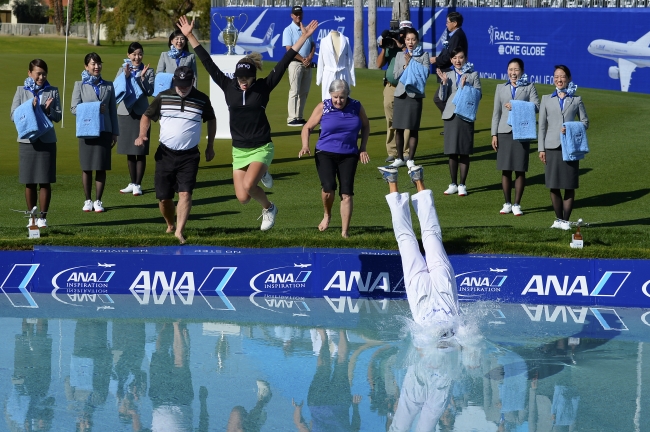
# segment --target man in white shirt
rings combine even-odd
[[[181,244],[186,243],[183,233],[192,205],[192,195],[197,176],[200,157],[198,146],[201,135],[201,121],[208,123],[208,143],[205,152],[206,161],[211,161],[214,156],[213,144],[216,131],[216,118],[209,97],[193,87],[194,73],[190,67],[182,66],[175,70],[171,89],[160,93],[152,102],[141,118],[139,137],[135,140],[135,145],[143,145],[151,122],[160,120],[160,145],[155,153],[156,167],[154,183],[160,210],[167,224],[167,232],[175,234]],[[175,192],[178,192],[178,203],[175,208],[173,200]],[[176,213],[176,225],[173,221]]]
[[[315,50],[315,43],[310,36],[288,67],[288,72],[290,87],[288,103],[288,112],[287,125],[294,127],[302,127],[306,122],[303,117],[303,113],[307,97],[310,89],[311,81],[311,65]],[[294,6],[291,11],[291,17],[293,22],[283,30],[282,44],[288,51],[302,34],[303,23],[302,25],[303,11],[302,6]]]

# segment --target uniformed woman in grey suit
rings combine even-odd
[[[466,70],[467,57],[461,46],[451,52],[452,71],[443,72],[438,69],[437,73],[441,80],[441,85],[439,91],[439,97],[441,101],[447,101],[442,116],[444,123],[444,153],[449,156],[449,164],[451,183],[444,194],[448,195],[457,194],[462,197],[467,195],[466,181],[469,170],[470,162],[469,156],[473,154],[474,140],[474,122],[469,122],[458,117],[454,112],[456,107],[453,102],[459,87],[469,84],[480,91],[481,85],[478,73],[472,70]],[[460,166],[460,182],[458,182],[458,174]]]
[[[18,138],[19,146],[19,182],[25,185],[25,196],[27,208],[30,212],[37,204],[37,184],[41,186],[38,195],[38,203],[40,207],[40,217],[35,221],[39,228],[47,227],[46,215],[48,211],[51,199],[51,183],[56,183],[56,166],[57,140],[55,131],[51,130],[34,141]],[[48,68],[46,62],[40,59],[35,59],[30,62],[28,70],[28,76],[23,85],[17,88],[11,107],[11,116],[13,121],[13,112],[23,103],[32,100],[34,107],[39,106],[52,122],[60,122],[62,114],[58,88],[50,86],[47,80]],[[32,223],[31,217],[28,226]]]
[[[153,69],[149,69],[149,64],[144,65],[142,61],[144,53],[142,45],[136,41],[129,45],[127,52],[132,67],[126,66],[118,71],[116,78],[123,74],[130,80],[131,73],[135,75],[137,85],[141,88],[142,94],[130,108],[126,107],[123,101],[118,104],[117,110],[120,134],[117,147],[117,153],[127,155],[127,164],[130,176],[130,184],[125,188],[120,190],[121,193],[131,193],[135,196],[142,195],[141,183],[144,176],[146,165],[146,158],[149,153],[149,140],[145,141],[144,145],[138,147],[134,144],[139,135],[140,129],[140,120],[143,114],[149,106],[148,97],[153,95],[155,75]]]
[[[581,97],[574,94],[571,84],[571,74],[569,68],[563,65],[557,65],[555,69],[553,78],[556,89],[552,94],[542,96],[539,112],[538,150],[540,159],[545,165],[545,184],[550,190],[551,201],[557,218],[551,227],[566,230],[570,229],[569,221],[575,199],[575,191],[579,186],[579,161],[563,161],[560,136],[566,132],[563,123],[573,121],[577,117],[587,130],[589,122]],[[561,189],[566,189],[562,198]]]
[[[75,82],[71,100],[71,113],[76,115],[77,105],[86,102],[101,102],[100,112],[103,117],[103,126],[100,137],[91,139],[79,139],[79,155],[85,199],[83,211],[87,212],[94,211],[99,213],[105,211],[101,200],[106,182],[106,171],[111,169],[111,149],[116,144],[119,133],[115,92],[112,82],[101,79],[102,61],[99,55],[93,52],[86,55],[84,60],[85,68],[81,75],[83,80]],[[92,178],[92,171],[96,171],[95,178],[95,186],[96,198],[94,202],[91,198]]]
[[[533,83],[522,82],[522,76],[524,72],[524,62],[519,58],[513,58],[508,64],[507,72],[508,80],[505,84],[499,84],[496,88],[491,130],[492,138],[492,147],[497,153],[497,170],[502,171],[502,186],[505,202],[499,213],[503,214],[512,213],[516,216],[524,215],[520,205],[525,186],[525,174],[528,170],[529,160],[530,141],[513,140],[512,128],[508,123],[508,117],[512,107],[510,101],[513,100],[530,102],[535,105],[535,110],[539,111],[539,98],[535,87]],[[515,202],[511,201],[512,175],[513,170],[515,174]]]
[[[161,72],[173,74],[177,67],[184,66],[190,67],[194,73],[194,87],[198,89],[198,79],[196,59],[195,54],[189,52],[186,36],[177,28],[169,37],[169,44],[170,50],[162,53],[161,54],[157,68],[155,73],[161,73]]]
[[[414,158],[418,143],[418,137],[425,93],[407,92],[404,84],[400,81],[395,88],[393,110],[393,127],[395,131],[395,141],[398,157],[390,166],[397,167],[406,165],[410,171],[415,165]],[[422,47],[419,43],[419,35],[416,29],[410,28],[405,28],[404,39],[407,50],[400,52],[396,55],[394,67],[394,78],[399,80],[412,60],[423,65],[428,69],[430,64],[428,53],[423,51]],[[408,145],[409,158],[406,163],[400,158],[404,151],[404,130],[410,130]]]

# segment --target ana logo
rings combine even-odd
[[[141,271],[134,281],[129,289],[141,305],[148,304],[152,295],[155,304],[163,304],[169,296],[171,304],[175,304],[175,297],[178,297],[182,304],[188,305],[192,304],[195,290],[194,277],[193,272],[186,272],[177,275],[177,272],[167,273],[163,271],[157,271],[153,272],[153,278],[150,271]]]
[[[134,296],[141,305],[148,305],[153,297],[153,304],[164,304],[168,298],[170,303],[176,305],[176,298],[184,305],[192,305],[195,293],[198,292],[212,310],[236,310],[223,291],[237,269],[236,267],[212,267],[199,287],[195,290],[195,277],[193,272],[141,271],[131,285],[129,289]]]
[[[473,294],[489,292],[500,292],[502,286],[505,282],[507,278],[507,275],[500,275],[508,270],[507,269],[495,268],[489,268],[489,270],[483,270],[467,272],[456,275],[457,287],[460,296],[469,297]],[[466,293],[464,295],[460,293]]]
[[[255,298],[262,293],[256,292],[250,295],[249,299],[251,303],[258,307],[275,313],[290,314],[295,317],[296,316],[308,317],[311,310],[306,302],[304,297],[280,295],[265,294],[260,298]]]
[[[52,285],[54,289],[51,294],[54,299],[65,304],[76,306],[81,306],[86,302],[94,303],[98,300],[102,303],[112,304],[114,302],[109,295],[109,283],[116,271],[105,269],[114,267],[114,264],[97,263],[97,265],[79,266],[66,269],[56,274],[52,279]]]
[[[573,277],[569,276],[562,276],[550,275],[546,276],[538,275],[533,275],[524,289],[522,295],[535,293],[540,296],[548,296],[552,288],[556,296],[570,296],[576,294],[587,296],[616,297],[615,296],[631,273],[624,271],[606,271],[594,289],[590,293],[587,283],[587,277],[582,275]]]
[[[343,292],[350,292],[355,286],[358,292],[371,292],[378,290],[388,293],[398,291],[398,287],[403,287],[403,277],[393,286],[391,285],[389,272],[381,272],[377,273],[367,272],[364,273],[356,271],[349,272],[341,271],[337,271],[331,278],[323,290],[337,289]]]
[[[311,274],[311,270],[302,270],[311,267],[311,264],[295,264],[291,266],[278,267],[266,270],[255,275],[250,281],[250,287],[256,292],[261,292],[266,290],[289,289],[295,289],[306,288],[306,282]]]

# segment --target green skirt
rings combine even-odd
[[[233,170],[237,170],[245,168],[253,162],[260,162],[264,164],[268,167],[272,162],[274,154],[274,146],[272,142],[270,142],[260,147],[254,148],[244,148],[232,147],[233,164]]]

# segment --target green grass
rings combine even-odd
[[[526,216],[498,215],[503,201],[495,154],[490,147],[490,125],[495,81],[483,80],[484,95],[476,124],[475,150],[468,179],[469,197],[442,196],[449,181],[447,160],[442,153],[442,120],[431,100],[437,84],[433,80],[428,84],[416,161],[425,167],[426,183],[434,192],[448,253],[498,253],[571,257],[650,258],[650,200],[647,176],[648,153],[647,120],[650,116],[650,100],[647,95],[586,89],[580,89],[591,123],[589,137],[591,152],[581,164],[581,188],[577,190],[573,220],[580,218],[596,224],[584,229],[585,249],[569,249],[570,233],[548,229],[554,219],[548,191],[544,186],[543,168],[534,151],[531,155],[528,185],[522,203]],[[265,233],[259,231],[259,205],[242,206],[235,198],[232,182],[230,141],[216,141],[216,158],[210,163],[202,162],[192,212],[186,233],[189,243],[243,247],[274,247],[293,246],[397,249],[384,196],[387,190],[375,167],[382,164],[386,156],[384,142],[386,129],[382,101],[382,71],[357,70],[357,84],[351,95],[361,101],[370,117],[371,135],[368,147],[371,163],[358,168],[351,238],[340,238],[340,219],[336,203],[330,230],[321,234],[316,227],[322,217],[320,186],[312,158],[298,159],[300,129],[286,127],[288,83],[286,77],[274,92],[267,111],[272,126],[276,153],[271,169],[276,184],[269,194],[280,210],[275,228]],[[29,61],[37,56],[46,60],[50,68],[49,82],[63,89],[63,38],[3,37],[3,62],[0,95],[4,112],[0,116],[0,130],[5,131],[3,156],[0,160],[1,203],[0,210],[0,249],[29,249],[35,244],[90,246],[148,246],[177,244],[174,238],[166,234],[153,191],[154,157],[149,157],[143,197],[121,196],[118,191],[128,183],[125,156],[114,155],[103,200],[108,212],[103,214],[81,213],[83,199],[73,116],[66,113],[63,128],[56,126],[58,141],[58,174],[48,221],[51,226],[38,241],[27,240],[23,217],[9,209],[24,209],[24,187],[17,182],[18,153],[14,127],[9,118],[9,109],[16,86],[22,85]],[[73,82],[79,78],[85,53],[96,50],[104,61],[106,78],[112,79],[124,57],[127,45],[91,47],[82,40],[70,40],[65,100],[67,113]],[[164,42],[145,42],[145,58],[154,68],[161,51],[165,50]],[[319,102],[320,88],[312,84],[307,113]],[[200,90],[209,91],[208,74],[199,66]],[[399,181],[404,191],[414,191],[405,175]],[[552,88],[539,85],[540,94],[549,94]],[[153,125],[152,137],[158,137],[158,124]]]

